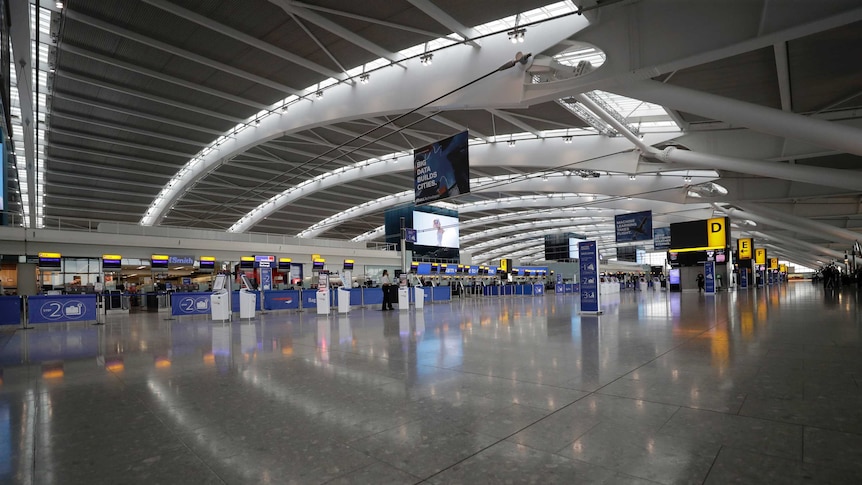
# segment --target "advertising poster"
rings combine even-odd
[[[652,217],[651,211],[644,211],[635,213],[616,215],[614,219],[615,221],[615,240],[618,243],[648,240],[653,238]]]
[[[653,230],[654,250],[665,250],[670,249],[671,245],[671,232],[670,227],[665,227],[661,228],[654,228]]]
[[[599,269],[597,247],[596,241],[584,241],[579,243],[580,264],[580,307],[582,313],[599,313]]]
[[[470,192],[468,145],[468,132],[466,131],[414,151],[415,203],[422,204],[444,199]]]
[[[57,323],[83,321],[96,321],[97,305],[96,295],[52,296],[29,296],[28,315],[29,323]]]
[[[419,245],[452,248],[459,248],[459,221],[457,217],[446,216],[442,215],[418,211],[414,211],[413,216],[413,228],[416,233],[416,239],[415,243]]]
[[[715,292],[715,261],[708,261],[704,263],[705,292],[708,294],[714,294]]]

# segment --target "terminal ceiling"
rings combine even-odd
[[[519,248],[516,256],[535,260],[542,233],[569,230],[612,240],[612,216],[620,211],[653,209],[659,224],[704,218],[731,208],[755,211],[760,206],[856,232],[862,231],[861,191],[791,178],[730,171],[720,164],[710,167],[663,162],[639,149],[606,122],[582,115],[581,92],[604,101],[608,112],[659,150],[668,146],[725,157],[845,171],[858,178],[861,151],[739,121],[716,118],[710,109],[700,110],[697,95],[703,93],[855,129],[862,129],[862,65],[851,60],[862,58],[862,12],[855,1],[791,2],[583,1],[560,6],[544,0],[372,0],[363,2],[266,0],[68,0],[61,10],[52,2],[41,2],[38,16],[48,32],[40,37],[36,107],[44,116],[40,181],[45,183],[31,202],[43,227],[87,226],[94,220],[138,224],[183,166],[242,125],[253,127],[269,111],[292,127],[228,155],[180,194],[157,221],[162,225],[227,230],[272,198],[315,177],[398,154],[403,168],[357,178],[300,196],[243,230],[341,239],[374,238],[387,204],[372,202],[411,190],[410,151],[467,128],[476,139],[470,151],[484,154],[471,171],[479,190],[449,202],[462,211],[462,235],[496,257],[509,256],[504,247]],[[493,65],[504,64],[519,50],[533,54],[528,63],[487,78],[489,89],[516,74],[524,88],[516,95],[473,105],[434,106],[402,117],[403,113],[445,93],[429,85],[405,85],[392,92],[373,91],[375,81],[398,70],[419,71],[429,76],[463,77],[454,84],[466,84],[474,79],[445,64],[446,58],[468,49],[480,58],[491,53],[517,22],[526,29],[524,43],[511,46]],[[789,260],[812,265],[820,258],[786,240],[802,240],[841,252],[848,242],[762,221],[740,224],[734,234],[773,235]],[[306,125],[290,116],[336,109],[337,89],[351,89],[356,105],[373,106],[374,96],[415,97],[413,105],[399,111],[358,108],[349,116],[315,118]],[[561,53],[593,47],[606,64],[577,78],[546,62]],[[636,98],[643,82],[695,92],[694,100],[672,106]],[[572,21],[572,33],[538,51],[533,39],[564,21]],[[567,88],[545,95],[531,84],[565,81]],[[530,156],[545,149],[559,153],[556,159]],[[608,143],[604,151],[592,152],[596,139]],[[434,55],[430,66],[419,61],[428,51]],[[583,171],[600,174],[598,179],[582,179]],[[459,42],[447,47],[440,37]],[[565,13],[580,7],[584,15]]]

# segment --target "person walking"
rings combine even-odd
[[[383,292],[383,298],[381,311],[392,310],[394,309],[392,305],[392,284],[390,276],[389,278],[388,270],[384,270],[381,279],[381,285]]]
[[[697,284],[699,292],[703,292],[705,289],[705,282],[704,275],[701,273],[697,275]]]

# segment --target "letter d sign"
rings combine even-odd
[[[708,242],[707,246],[711,248],[723,248],[727,245],[726,238],[726,219],[722,217],[723,218],[716,218],[708,219]]]

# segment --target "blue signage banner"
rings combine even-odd
[[[377,305],[382,304],[383,298],[383,293],[382,288],[364,288],[363,291],[363,300],[365,305]]]
[[[615,215],[615,240],[618,243],[648,240],[653,238],[652,217],[651,211],[643,211],[643,212]]]
[[[272,290],[272,269],[265,267],[260,267],[259,271],[260,273],[260,289],[267,291]]]
[[[195,261],[194,256],[186,255],[170,255],[168,261],[168,265],[190,265],[188,266],[194,265]]]
[[[669,250],[671,247],[671,232],[670,227],[664,227],[662,228],[654,228],[653,230],[654,250]]]
[[[264,308],[267,310],[279,310],[298,309],[299,307],[300,295],[298,290],[282,290],[278,291],[269,291],[264,294]]]
[[[17,296],[0,296],[0,325],[17,325],[21,323],[22,312],[21,311],[21,298]]]
[[[716,275],[715,270],[715,261],[708,261],[704,263],[704,266],[705,292],[708,294],[714,294],[716,289],[715,280]]]
[[[417,229],[407,228],[405,230],[405,241],[409,243],[416,243],[417,241]]]
[[[580,304],[581,312],[590,313],[599,313],[599,280],[598,276],[599,270],[597,246],[596,241],[584,241],[579,242],[580,288]]]
[[[28,297],[29,307],[29,323],[61,323],[81,321],[95,321],[97,313],[97,295],[54,295],[56,296],[32,296]]]
[[[560,294],[565,293],[565,285],[560,283],[556,283],[555,286],[555,293]]]
[[[739,271],[740,284],[740,288],[746,289],[748,286],[748,275],[749,271],[745,268],[741,268]]]
[[[544,285],[540,284],[537,284],[533,285],[533,295],[538,296],[543,296],[544,294]]]
[[[301,291],[302,304],[303,308],[317,308],[317,302],[316,298],[317,290],[315,289],[305,289]]]
[[[208,315],[211,313],[210,304],[210,293],[173,293],[171,297],[171,314],[175,316],[200,315]]]

